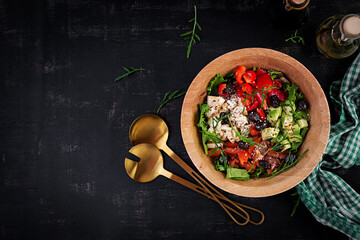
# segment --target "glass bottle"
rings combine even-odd
[[[360,30],[360,16],[356,14],[349,14],[347,15],[335,15],[325,20],[319,27],[316,34],[316,42],[318,50],[324,55],[330,58],[340,59],[345,58],[353,54],[357,50],[359,46]]]
[[[270,7],[270,12],[274,27],[283,30],[293,30],[298,29],[305,24],[308,18],[309,14],[309,8],[307,7],[310,1],[308,0],[272,0]]]

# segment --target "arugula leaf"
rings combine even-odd
[[[308,121],[310,120],[310,117],[308,113],[308,109],[304,110],[306,111],[301,111],[299,110],[295,112],[294,116],[295,120],[304,119]]]
[[[215,78],[211,81],[209,87],[207,89],[209,97],[210,96],[218,96],[218,91],[217,87],[221,84],[227,82],[223,77],[221,74],[216,74]]]
[[[295,94],[298,88],[294,82],[289,89],[289,95],[288,100],[291,102],[289,103],[294,102],[296,101],[296,96]]]
[[[284,74],[282,72],[276,71],[270,71],[269,73],[272,80],[277,79],[275,78],[279,78]]]
[[[159,113],[160,109],[168,102],[172,100],[180,97],[186,93],[186,91],[181,92],[181,90],[175,90],[174,92],[170,91],[166,92],[162,100],[161,104],[157,110],[157,113]]]
[[[223,78],[228,82],[231,82],[236,81],[235,74],[233,72],[231,72],[228,74]]]
[[[217,158],[214,162],[215,169],[218,171],[224,172],[225,170],[226,172],[226,167],[220,163],[218,159]]]

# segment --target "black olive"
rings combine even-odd
[[[280,101],[278,97],[279,96],[273,95],[270,97],[270,103],[272,107],[276,108],[280,106]]]
[[[260,117],[258,113],[255,111],[251,111],[250,113],[249,111],[248,118],[251,120],[249,121],[256,122],[260,121]]]
[[[285,157],[285,163],[290,164],[297,158],[296,154],[292,153],[291,153]]]
[[[230,95],[235,93],[236,89],[235,90],[235,86],[232,82],[228,82],[230,83],[227,83],[226,88],[225,86],[224,92],[230,94]]]
[[[241,149],[245,149],[244,150],[249,148],[249,144],[245,142],[241,141],[238,143],[238,147]]]
[[[307,109],[308,108],[308,104],[305,99],[299,99],[297,102],[297,108],[301,111],[303,111]]]
[[[221,120],[221,124],[229,124],[229,121],[227,117]],[[221,112],[220,114],[220,118],[225,117],[223,116],[228,115],[224,112]]]
[[[260,160],[259,162],[259,166],[264,169],[270,169],[271,168],[271,164],[268,162],[264,160]]]
[[[255,124],[255,129],[256,131],[260,131],[265,128],[267,127],[267,122],[265,121],[260,122],[262,121],[258,122]]]

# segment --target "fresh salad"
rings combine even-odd
[[[200,115],[198,126],[202,136],[202,141],[205,153],[212,159],[215,169],[226,173],[226,178],[241,180],[263,177],[272,177],[294,166],[307,151],[298,156],[297,152],[303,141],[309,128],[309,105],[296,84],[290,82],[282,72],[264,69],[259,67],[248,69],[242,65],[224,77],[220,74],[216,75],[207,88],[207,100],[199,105]]]

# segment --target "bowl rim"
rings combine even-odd
[[[185,96],[183,102],[181,114],[181,132],[183,141],[187,152],[191,160],[201,174],[205,176],[212,184],[227,192],[244,197],[266,197],[282,193],[292,188],[301,182],[313,171],[320,161],[325,150],[330,132],[330,114],[328,102],[324,92],[319,83],[312,73],[302,64],[291,56],[275,50],[263,48],[243,48],[223,54],[213,60],[204,67],[196,76],[191,83]],[[286,63],[290,62],[298,71],[303,71],[306,77],[310,78],[316,90],[320,90],[319,94],[324,106],[326,106],[322,113],[324,117],[321,123],[318,123],[323,130],[321,135],[319,135],[320,140],[316,147],[317,149],[315,157],[311,156],[310,166],[307,166],[303,175],[297,177],[283,186],[273,189],[267,189],[263,187],[257,188],[250,188],[242,185],[237,187],[234,186],[238,180],[226,179],[227,184],[225,185],[221,183],[209,173],[209,169],[204,166],[203,161],[204,154],[207,160],[208,158],[202,150],[202,155],[193,147],[194,143],[193,141],[189,140],[190,126],[196,125],[194,117],[195,114],[187,106],[193,106],[197,99],[202,96],[192,96],[192,90],[201,80],[201,76],[207,71],[215,70],[219,64],[226,64],[223,59],[234,57],[241,56],[271,55]],[[284,173],[288,172],[300,164],[297,164],[291,169],[278,175],[271,179],[265,179],[268,181],[278,178],[283,182],[285,176]],[[259,179],[255,180],[251,179],[246,181],[260,181]],[[213,75],[214,77],[217,72],[214,72]]]

